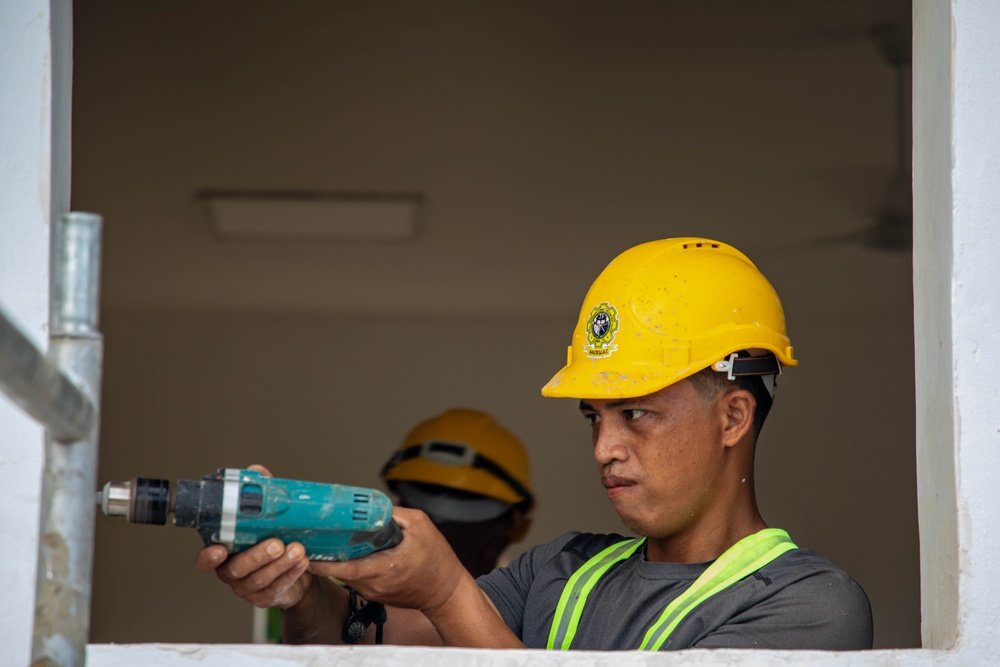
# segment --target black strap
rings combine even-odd
[[[348,644],[355,644],[360,643],[368,626],[375,622],[376,628],[375,644],[383,644],[383,627],[387,619],[385,607],[381,603],[373,602],[368,602],[362,605],[359,603],[356,591],[349,588],[348,613],[345,619],[342,631],[342,640]]]
[[[735,377],[746,376],[777,374],[781,371],[779,360],[772,354],[757,357],[747,356],[739,356],[731,359],[732,366],[731,375]]]
[[[533,494],[499,464],[477,452],[476,451],[469,465],[474,468],[485,470],[505,483],[523,500],[519,502],[530,506],[533,502]],[[405,448],[396,452],[383,467],[381,474],[384,477],[390,469],[402,462],[420,456],[426,447],[429,452],[440,451],[462,453],[457,451],[457,446],[451,443],[435,441],[430,441]]]

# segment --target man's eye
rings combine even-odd
[[[641,409],[630,409],[623,412],[624,417],[628,420],[633,420],[638,418],[646,414],[646,411]]]
[[[596,413],[590,413],[588,414],[583,414],[584,419],[585,419],[592,425],[597,424],[600,420],[600,416]]]

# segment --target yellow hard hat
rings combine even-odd
[[[418,424],[405,438],[401,447],[383,467],[382,476],[392,487],[394,482],[414,482],[432,484],[500,500],[510,504],[522,504],[528,512],[534,504],[530,481],[528,457],[521,442],[487,413],[469,409],[451,409],[441,415]]]
[[[725,243],[701,238],[674,238],[643,243],[622,253],[609,264],[592,285],[584,301],[565,365],[542,389],[543,396],[601,399],[632,398],[648,395],[711,366],[732,373],[733,353],[752,349],[769,351],[782,365],[797,366],[786,330],[783,310],[774,288],[743,253]],[[772,374],[780,370],[779,363],[773,362]]]

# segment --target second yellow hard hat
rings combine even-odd
[[[381,476],[391,485],[396,482],[414,482],[434,485],[496,499],[511,504],[525,504],[529,510],[535,504],[531,488],[528,457],[520,440],[497,422],[493,416],[481,411],[468,409],[451,409],[438,416],[424,421],[413,428],[404,439],[401,447],[384,466]]]

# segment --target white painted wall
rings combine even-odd
[[[50,221],[69,209],[69,106],[71,5],[67,2],[44,0],[20,0],[0,3],[0,227],[0,307],[41,349],[45,347],[48,312],[48,244]],[[4,498],[3,518],[0,522],[0,550],[4,555],[3,602],[0,606],[0,652],[3,664],[22,665],[30,661],[37,549],[40,478],[44,437],[41,428],[4,397],[0,399],[0,485]]]
[[[953,376],[927,377],[929,385],[951,379],[957,493],[958,561],[958,611],[959,651],[982,657],[979,664],[1000,663],[1000,492],[996,477],[1000,447],[1000,421],[997,409],[1000,404],[1000,358],[997,353],[1000,324],[1000,269],[995,252],[1000,246],[1000,225],[996,224],[1000,206],[1000,96],[1000,42],[995,38],[1000,24],[1000,4],[989,0],[953,0],[952,120],[951,243],[940,246],[952,255],[950,315]],[[932,180],[927,190],[937,192],[938,181]]]
[[[918,463],[918,510],[921,539],[922,645],[947,649],[955,645],[958,634],[958,547],[955,451],[951,444],[957,437],[953,396],[954,370],[952,335],[953,235],[952,151],[953,131],[951,10],[946,3],[923,2],[915,7],[913,108],[914,112],[914,289],[916,294],[914,321],[916,364],[924,380],[916,382],[915,393],[919,408],[916,412]]]

